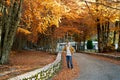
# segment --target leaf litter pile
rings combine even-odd
[[[40,68],[52,62],[56,59],[56,55],[51,54],[46,52],[34,51],[23,51],[19,52],[13,51],[10,53],[10,57],[9,61],[10,61],[8,65],[0,65],[0,80],[6,80],[6,79],[14,76],[19,75],[28,71],[34,70],[35,69]]]

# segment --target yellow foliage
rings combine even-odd
[[[23,9],[24,8],[22,20],[25,22],[28,27],[34,27],[36,28],[31,28],[33,33],[35,32],[33,31],[41,32],[39,33],[43,32],[42,33],[47,29],[45,28],[49,27],[53,25],[56,25],[56,27],[59,27],[59,23],[61,16],[61,12],[62,12],[61,10],[62,8],[60,3],[55,0],[35,0],[37,1],[29,0],[31,1],[27,0],[24,0],[24,5]],[[38,29],[36,30],[33,29]]]
[[[21,33],[27,36],[27,35],[31,34],[31,32],[23,28],[18,27],[17,32],[17,33]]]

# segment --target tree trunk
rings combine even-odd
[[[83,51],[85,51],[85,47],[86,43],[85,45],[86,38],[86,35],[84,35],[83,38]]]
[[[120,30],[119,32],[119,36],[118,43],[118,47],[117,51],[120,52]]]
[[[0,18],[0,59],[2,55],[1,56],[2,44],[2,35],[1,37],[2,33],[2,21],[3,17],[1,15]],[[4,7],[1,0],[0,5],[0,13],[4,13],[3,12]]]
[[[110,26],[109,20],[104,24],[106,24],[105,28],[106,26],[106,34],[105,38],[106,42],[106,47],[107,47],[112,44],[110,44],[109,35],[110,31],[109,24]]]
[[[114,31],[113,40],[112,46],[113,44],[115,47],[116,35],[116,31]]]
[[[120,29],[118,34],[119,34],[118,44],[118,48],[117,51],[120,52]],[[119,30],[120,28],[120,21],[118,21],[117,26],[118,24]]]
[[[14,37],[16,33],[17,27],[19,24],[20,19],[20,15],[21,11],[22,3],[23,0],[17,1],[14,2],[14,0],[11,0],[11,4],[9,5],[12,5],[8,7],[4,7],[4,9],[2,17],[3,17],[2,22],[2,28],[6,29],[5,30],[1,29],[3,30],[2,33],[5,33],[1,35],[4,36],[3,41],[0,41],[4,43],[3,44],[1,48],[2,48],[1,51],[1,56],[0,60],[1,64],[7,64],[8,63],[9,55],[11,48],[13,44]]]
[[[109,38],[110,29],[109,26],[109,21],[108,21],[105,23],[101,24],[99,31],[100,31],[100,44],[101,46],[100,47],[101,51],[99,52],[104,52],[108,51],[108,45],[110,48],[111,44]]]
[[[99,24],[99,19],[97,19],[97,31],[98,43],[98,52],[102,52],[102,48],[101,50],[102,44],[101,33],[100,22]]]
[[[113,44],[115,47],[116,38],[117,32],[118,31],[114,30],[113,41],[112,45]],[[115,23],[115,28],[119,27],[117,20]]]

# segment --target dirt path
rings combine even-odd
[[[74,80],[74,78],[78,77],[80,70],[76,60],[73,58],[73,62],[74,68],[72,69],[68,69],[66,63],[66,58],[65,54],[63,55],[62,56],[62,70],[59,70],[61,71],[57,74],[56,75],[52,80]]]

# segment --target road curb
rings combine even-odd
[[[120,56],[112,55],[102,53],[98,53],[86,52],[80,52],[83,53],[93,55],[103,56],[104,57],[111,58],[116,60],[120,60]]]

